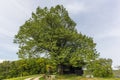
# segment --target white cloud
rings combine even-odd
[[[4,43],[2,44],[1,42],[0,48],[4,50],[6,50],[10,52],[16,52],[18,49],[17,45],[15,45],[11,43]]]
[[[74,1],[74,2],[69,3],[65,5],[65,6],[69,13],[74,14],[78,14],[87,10],[87,6],[82,2],[80,3],[79,1],[79,3]]]
[[[120,27],[118,28],[114,28],[111,30],[110,31],[108,34],[110,36],[116,37],[120,37]]]
[[[0,28],[0,33],[3,37],[7,36],[8,37],[13,37],[14,33],[15,32],[10,32],[10,31],[6,29]]]
[[[119,29],[118,31],[106,32],[104,32],[100,34],[95,35],[94,38],[100,40],[104,39],[105,38],[119,38],[120,40],[120,34]]]
[[[32,9],[28,7],[31,7],[27,4],[29,3],[23,4],[28,1],[24,1],[24,2],[20,0],[11,0],[11,3],[16,7],[27,15],[29,16],[30,15],[32,11],[29,9]]]

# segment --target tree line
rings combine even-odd
[[[44,74],[42,73],[47,74],[50,73],[48,71],[50,67],[51,69],[51,73],[53,73],[57,70],[55,70],[56,68],[55,64],[50,61],[49,59],[43,58],[35,58],[33,59],[25,59],[14,61],[5,61],[2,63],[0,63],[0,80],[3,79],[7,78],[18,77],[30,75],[39,74]]]
[[[47,58],[35,58],[33,59],[23,59],[15,61],[5,61],[2,63],[0,63],[0,79],[10,78],[14,77],[18,77],[31,75],[38,74],[57,74],[57,70],[58,66],[54,63],[53,62],[53,61]],[[101,58],[101,59],[93,61],[92,61],[88,64],[85,66],[83,67],[87,69],[84,70],[84,76],[89,75],[93,75],[95,77],[113,77],[113,74],[111,66],[112,64],[112,60],[110,59],[105,59]]]

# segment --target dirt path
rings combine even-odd
[[[32,80],[39,80],[40,77],[37,77]]]
[[[33,78],[26,78],[28,79],[23,79],[26,80],[31,80]]]
[[[23,80],[39,80],[39,79],[41,76],[37,77],[33,78],[35,77],[33,77],[25,79]]]

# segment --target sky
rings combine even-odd
[[[31,13],[35,11],[38,6],[42,7],[41,8],[54,6],[59,4],[64,6],[68,12],[70,16],[77,24],[76,29],[80,32],[91,37],[93,37],[94,42],[97,43],[96,48],[99,53],[101,58],[111,58],[113,61],[113,67],[120,65],[120,22],[120,0],[0,0],[0,62],[4,60],[17,60],[18,58],[17,54],[16,54],[18,50],[18,45],[13,43],[14,35],[17,34],[18,31],[21,25],[23,25],[25,21],[29,19],[31,17]]]

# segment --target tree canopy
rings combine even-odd
[[[18,54],[19,58],[34,58],[44,56],[50,58],[54,62],[57,64],[63,64],[68,65],[68,64],[76,67],[80,67],[84,65],[85,65],[85,63],[95,59],[99,56],[95,48],[96,45],[91,37],[84,35],[76,30],[76,24],[70,17],[66,9],[61,5],[56,5],[58,6],[52,7],[49,9],[46,7],[42,9],[43,8],[38,7],[35,12],[32,13],[32,17],[23,24],[20,28],[18,32],[15,36],[14,42],[18,44],[19,44],[19,50],[17,54]]]

